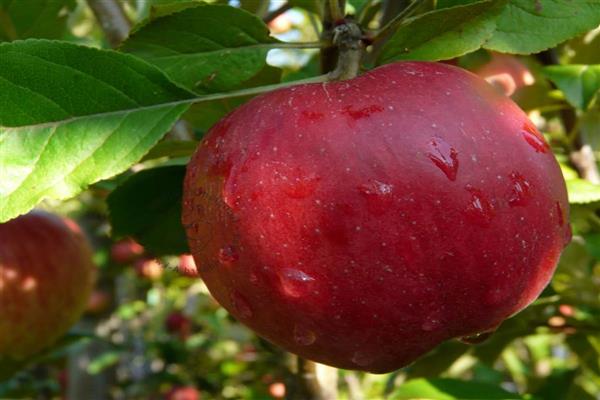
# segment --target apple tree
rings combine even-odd
[[[600,392],[600,53],[600,2],[591,0],[0,0],[0,375],[0,398],[173,399],[597,399]],[[66,225],[77,231],[77,239],[60,239],[71,235],[34,219],[49,212],[75,219]],[[35,221],[20,230],[13,227],[26,218]],[[94,252],[81,239],[84,231]]]

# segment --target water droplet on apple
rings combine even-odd
[[[456,180],[456,177],[459,164],[458,155],[457,151],[441,138],[436,137],[429,141],[430,150],[427,154],[428,158],[452,181]]]
[[[441,321],[437,318],[432,316],[430,316],[425,319],[421,326],[421,329],[425,331],[431,331],[435,330],[441,325]]]
[[[351,359],[352,362],[357,365],[363,367],[367,366],[373,363],[374,361],[374,356],[370,354],[365,351],[355,351]]]
[[[238,317],[242,319],[247,319],[253,317],[253,312],[248,302],[241,294],[236,291],[232,291],[230,297],[230,299],[234,310]]]
[[[279,274],[279,276],[283,291],[288,296],[297,298],[308,293],[312,290],[312,286],[315,280],[314,278],[300,270],[289,268],[283,268]]]
[[[530,184],[522,175],[517,172],[512,172],[509,176],[512,183],[512,188],[511,193],[508,200],[510,206],[523,206],[527,204],[531,196],[530,191]]]
[[[474,188],[467,184],[466,190],[471,194],[471,198],[466,210],[466,215],[471,222],[484,227],[489,225],[494,215],[494,209],[492,204],[481,190]]]
[[[545,153],[549,150],[549,146],[541,134],[534,125],[530,121],[526,121],[523,126],[521,132],[522,136],[525,140],[536,152],[541,153]]]
[[[367,209],[373,214],[380,215],[388,211],[393,199],[393,193],[394,185],[372,179],[369,182],[361,185],[357,188],[361,195],[367,199]]]
[[[312,344],[316,341],[316,337],[315,333],[311,331],[306,328],[299,325],[294,326],[294,339],[297,344],[305,346],[308,346]]]
[[[495,330],[489,330],[491,331],[487,331],[459,338],[458,340],[463,343],[468,344],[479,344],[487,340],[494,334]]]
[[[239,258],[239,256],[233,247],[234,246],[228,245],[220,249],[218,255],[218,259],[220,263],[226,265],[230,265],[236,262]]]

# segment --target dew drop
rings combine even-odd
[[[239,255],[238,255],[233,247],[229,245],[224,247],[220,249],[218,255],[218,259],[221,264],[227,265],[231,265],[236,262],[239,258]]]
[[[530,121],[526,121],[523,126],[521,132],[522,136],[531,147],[533,147],[536,152],[541,153],[546,153],[550,147],[534,125]]]
[[[458,340],[463,343],[468,344],[479,344],[484,342],[487,340],[494,334],[495,330],[489,330],[491,331],[487,331],[459,338]]]
[[[425,331],[432,331],[437,329],[441,325],[441,321],[437,318],[432,316],[430,316],[425,319],[421,326],[421,329]]]
[[[232,291],[230,295],[230,299],[233,306],[234,311],[239,318],[243,319],[247,319],[253,317],[253,312],[248,302],[241,294],[236,291]]]
[[[531,196],[530,189],[530,184],[522,175],[517,172],[512,172],[509,176],[512,183],[512,188],[509,197],[508,201],[511,206],[525,206],[528,202]]]
[[[285,268],[281,270],[279,276],[283,292],[288,296],[296,298],[311,292],[313,284],[315,280],[314,278],[300,270],[289,268]]]
[[[466,210],[466,215],[471,222],[484,227],[489,225],[494,215],[494,207],[481,190],[471,187],[469,184],[465,189],[471,194],[471,198]]]
[[[355,351],[351,359],[352,362],[357,365],[363,367],[367,366],[373,363],[374,361],[374,356],[371,355],[365,351]]]
[[[357,188],[360,193],[367,201],[367,208],[372,214],[379,215],[383,214],[388,211],[393,200],[393,193],[394,185],[372,179],[366,183],[361,185]]]
[[[456,180],[456,177],[459,164],[458,155],[457,151],[442,139],[435,137],[429,142],[430,150],[427,154],[428,158],[452,181]]]
[[[312,344],[316,341],[316,337],[315,333],[311,331],[306,328],[299,325],[295,325],[293,334],[294,336],[294,340],[298,345],[308,346]]]

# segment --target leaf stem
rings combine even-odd
[[[123,9],[117,0],[87,0],[87,3],[101,26],[111,47],[115,48],[127,38],[131,27],[131,23],[127,17]]]
[[[271,47],[276,48],[293,48],[297,49],[316,48],[323,48],[329,45],[325,42],[321,41],[316,41],[312,42],[284,42],[276,43]]]
[[[328,0],[330,14],[332,19],[334,23],[338,23],[344,19],[343,5],[344,1],[334,0]]]

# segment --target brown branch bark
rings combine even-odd
[[[287,2],[283,4],[283,5],[267,14],[263,19],[264,22],[268,24],[270,22],[276,18],[280,15],[291,9],[293,7],[288,3]]]
[[[127,38],[131,27],[131,23],[127,17],[123,9],[117,0],[87,0],[88,5],[91,9],[102,28],[108,41],[112,48],[116,47]]]

